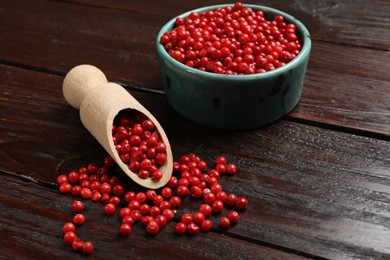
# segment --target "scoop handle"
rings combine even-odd
[[[92,92],[102,84],[107,83],[107,79],[105,75],[101,70],[94,66],[90,65],[79,65],[68,72],[64,80],[63,85],[63,93],[66,100],[72,107],[79,109],[82,101],[88,94]]]

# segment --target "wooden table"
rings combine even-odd
[[[176,160],[182,154],[195,153],[211,164],[216,156],[224,155],[238,167],[237,175],[220,180],[226,190],[249,198],[248,208],[241,213],[241,221],[226,231],[215,225],[212,231],[194,236],[176,236],[173,229],[181,213],[194,210],[200,203],[189,200],[179,209],[178,214],[156,237],[147,236],[141,224],[134,225],[134,232],[127,237],[118,236],[119,216],[104,216],[102,204],[86,201],[86,223],[76,231],[84,239],[94,242],[95,250],[90,257],[98,259],[190,259],[337,258],[390,259],[390,7],[389,0],[323,1],[247,1],[279,9],[296,17],[308,27],[314,42],[300,103],[289,115],[271,125],[248,131],[224,131],[203,127],[186,120],[170,108],[165,98],[155,48],[156,36],[162,25],[173,17],[188,10],[225,1],[182,1],[164,0],[146,1],[74,0],[70,1],[16,0],[11,1],[1,0],[0,5],[0,232],[0,257],[5,259],[36,258],[82,258],[63,242],[62,225],[72,218],[71,195],[59,195],[56,179],[58,175],[102,159],[106,153],[81,124],[77,111],[68,105],[62,96],[62,82],[66,73],[74,66],[85,63],[95,65],[105,72],[110,81],[119,82],[158,118],[169,136]],[[125,187],[137,189],[129,180]]]

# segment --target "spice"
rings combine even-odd
[[[240,2],[236,2],[233,7],[229,6],[199,13],[191,12],[188,17],[176,19],[174,29],[166,32],[160,37],[160,42],[171,57],[188,66],[199,70],[214,73],[232,75],[239,75],[260,73],[276,69],[288,63],[298,55],[301,49],[301,44],[296,34],[296,25],[286,22],[283,16],[277,15],[271,20],[267,20],[263,11],[247,8]]]
[[[76,200],[72,203],[72,210],[75,212],[81,212],[84,208],[84,203],[80,201]]]
[[[179,235],[183,234],[196,235],[201,231],[206,233],[214,226],[209,216],[221,214],[226,205],[231,208],[227,214],[219,218],[219,226],[225,229],[238,222],[240,218],[239,213],[232,209],[242,210],[247,207],[248,201],[245,197],[230,193],[226,193],[219,181],[222,175],[231,175],[219,165],[229,166],[235,164],[228,164],[225,157],[219,156],[215,161],[214,169],[207,170],[207,164],[194,154],[180,156],[179,162],[174,162],[174,173],[165,187],[158,190],[148,190],[136,192],[127,190],[121,185],[118,177],[109,175],[115,164],[110,156],[103,159],[103,166],[99,167],[97,163],[92,163],[85,167],[81,167],[78,171],[72,171],[66,175],[62,174],[56,179],[61,193],[67,193],[104,204],[104,212],[108,215],[114,215],[120,206],[119,215],[121,219],[118,230],[121,235],[126,236],[131,234],[136,223],[140,222],[145,226],[146,234],[155,235],[173,219],[182,203],[181,197],[190,196],[203,202],[195,213],[184,212],[174,227],[174,232]],[[85,221],[85,216],[81,213],[85,207],[84,202],[75,199],[70,207],[75,214],[72,222],[66,222],[62,228],[65,243],[72,246],[75,251],[81,251],[85,254],[90,254],[94,250],[93,243],[81,240],[76,234],[76,225],[82,225]],[[146,122],[146,128],[150,129],[150,125]],[[149,164],[148,160],[143,164]],[[66,184],[66,192],[63,191]]]
[[[85,216],[83,214],[79,213],[80,214],[76,214],[73,218],[73,223],[77,225],[80,225],[84,224],[85,220]]]
[[[140,112],[129,110],[123,110],[115,117],[112,129],[112,134],[113,142],[120,158],[123,163],[127,164],[130,170],[138,175],[139,178],[144,179],[151,178],[155,181],[159,181],[163,176],[163,175],[159,168],[167,162],[166,146],[153,122]]]

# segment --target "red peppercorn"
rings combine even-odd
[[[100,182],[103,183],[108,183],[110,179],[110,176],[106,173],[105,173],[101,175],[100,178]]]
[[[141,206],[140,202],[136,200],[133,200],[129,202],[128,207],[130,210],[139,210]]]
[[[230,225],[230,221],[229,218],[224,216],[225,217],[221,217],[220,219],[220,223],[219,223],[222,228],[229,228],[231,224]]]
[[[125,207],[121,209],[120,211],[120,215],[123,219],[125,216],[130,216],[131,212],[130,208],[126,207]]]
[[[180,222],[178,223],[176,223],[175,226],[175,233],[179,235],[181,235],[185,233],[187,228],[187,224],[186,226],[184,223]]]
[[[153,204],[157,206],[160,205],[161,202],[165,200],[164,199],[161,195],[156,195],[153,200]]]
[[[99,168],[96,163],[90,163],[87,167],[88,173],[91,174],[95,174],[98,170]]]
[[[158,206],[160,209],[162,211],[166,209],[170,209],[171,207],[171,205],[169,201],[162,201]]]
[[[75,212],[81,212],[84,208],[84,203],[80,201],[76,200],[74,202],[73,200],[72,206],[72,210]]]
[[[201,206],[200,204],[199,211],[200,212],[204,214],[204,216],[207,216],[205,217],[209,216],[212,212],[212,207],[208,204],[202,204]]]
[[[93,191],[91,198],[91,200],[96,201],[101,201],[102,197],[101,193],[99,191],[95,190],[96,191]]]
[[[104,211],[107,215],[111,215],[115,213],[116,210],[116,206],[114,204],[110,203],[106,204],[104,207]]]
[[[82,250],[84,243],[83,241],[78,238],[77,238],[73,241],[72,246],[72,247],[75,251],[79,251]]]
[[[198,186],[193,186],[192,188],[191,186],[190,192],[191,196],[195,198],[198,198],[202,196],[203,194],[203,190]]]
[[[168,187],[164,187],[161,191],[162,198],[163,197],[166,199],[171,197],[172,195],[172,189]]]
[[[139,209],[139,210],[142,215],[146,215],[150,213],[150,211],[151,207],[147,204],[141,204],[140,208]]]
[[[73,196],[78,196],[80,195],[82,190],[81,186],[77,185],[76,185],[72,187],[70,192],[72,195]]]
[[[235,194],[231,193],[229,194],[228,194],[226,202],[228,206],[235,206],[236,203],[238,198]]]
[[[192,218],[194,223],[198,224],[199,226],[205,219],[205,215],[201,212],[198,212],[194,213],[194,214]]]
[[[162,213],[162,215],[167,219],[165,220],[170,221],[174,218],[174,214],[172,210],[170,209],[164,209]]]
[[[210,188],[210,191],[215,194],[220,193],[218,192],[222,191],[222,186],[218,183],[213,184]]]
[[[91,182],[89,180],[85,180],[81,182],[81,187],[84,188],[90,188],[91,190]]]
[[[215,160],[215,164],[218,165],[216,164],[221,164],[225,165],[227,162],[227,160],[225,156],[218,156]]]
[[[215,200],[212,205],[213,212],[217,212],[215,213],[221,212],[224,206],[223,202],[219,200]]]
[[[237,165],[232,164],[228,164],[226,168],[226,172],[231,175],[235,174],[237,169],[236,166]]]
[[[105,203],[109,203],[110,199],[111,199],[109,195],[107,194],[102,194],[101,197],[102,195],[100,202]]]
[[[113,186],[112,191],[113,192],[115,196],[122,196],[124,193],[124,187],[122,185],[118,184],[117,184]]]
[[[191,176],[189,179],[189,185],[192,186],[196,186],[200,185],[201,182],[199,178],[195,176]]]
[[[133,210],[130,215],[134,220],[136,222],[140,221],[142,219],[142,215],[139,210]]]
[[[218,164],[215,166],[215,170],[216,170],[221,174],[227,173],[226,172],[227,168],[225,164]]]
[[[136,193],[132,191],[130,191],[126,193],[124,197],[124,200],[127,202],[129,202],[136,199]]]
[[[186,225],[190,224],[191,222],[192,224],[193,219],[192,215],[189,213],[184,213],[181,218],[181,222],[185,224]]]
[[[114,166],[116,164],[114,160],[110,157],[105,157],[103,161],[104,165],[110,167]]]
[[[221,191],[217,193],[216,196],[216,200],[221,200],[219,201],[225,202],[227,200],[227,196],[226,192],[222,191]]]
[[[150,213],[149,211],[150,216],[154,217],[160,214],[161,214],[161,209],[157,206],[152,206],[150,209]]]
[[[195,234],[199,233],[200,229],[200,227],[196,224],[192,222],[193,223],[188,224],[186,229],[186,233],[190,235],[197,235]]]
[[[216,198],[215,194],[211,192],[204,194],[203,198],[205,203],[209,204],[209,205],[213,204]]]
[[[133,225],[135,221],[134,220],[130,215],[127,215],[123,217],[122,220],[122,224],[129,224],[131,226]]]
[[[155,170],[152,176],[152,179],[156,181],[160,180],[163,176],[163,173],[161,171],[157,170],[156,172]]]
[[[79,173],[75,171],[73,171],[68,174],[68,178],[69,182],[73,183],[77,183],[79,180]]]
[[[175,188],[177,185],[178,181],[176,177],[175,176],[171,176],[171,177],[168,182],[166,186],[171,188]]]
[[[171,203],[171,208],[176,208],[180,206],[181,204],[181,198],[177,196],[173,196],[169,199],[170,205]]]
[[[211,172],[210,170],[209,175],[209,177],[207,181],[208,186],[210,186],[210,187],[214,184],[218,183],[219,176],[219,172],[217,171],[213,171]]]
[[[63,233],[66,234],[68,232],[73,232],[75,231],[75,227],[73,223],[72,222],[68,222],[64,224],[62,228]]]
[[[80,175],[88,175],[89,173],[87,167],[81,167],[78,171]]]
[[[229,211],[227,215],[227,217],[230,221],[232,223],[237,223],[240,219],[240,218],[239,214],[235,211]]]
[[[97,191],[100,190],[101,185],[100,181],[93,181],[90,186],[91,187],[87,187],[89,188],[93,191]]]
[[[87,255],[92,253],[94,249],[94,248],[93,244],[89,241],[87,241],[83,243],[82,252]]]
[[[131,218],[134,219],[135,222],[137,222],[141,220],[142,219],[142,215],[140,211],[139,213],[139,210],[135,209],[137,210],[133,210],[130,214]]]
[[[66,244],[71,245],[72,245],[73,241],[75,241],[77,238],[76,234],[72,231],[70,231],[66,233],[65,234],[63,239]]]
[[[148,223],[146,228],[146,232],[151,235],[156,235],[159,231],[159,226],[157,222],[152,220]]]
[[[154,217],[150,216],[143,216],[141,219],[141,223],[146,226],[148,225],[150,221],[154,221]]]
[[[110,184],[108,183],[102,183],[101,187],[100,188],[100,192],[103,194],[110,194],[112,190],[112,188]]]
[[[212,221],[207,219],[205,220],[201,223],[201,230],[204,232],[208,232],[212,227]]]
[[[85,221],[85,216],[83,214],[79,213],[80,214],[76,214],[73,218],[73,223],[77,225],[82,225]]]
[[[237,209],[241,209],[241,210],[246,208],[248,204],[248,200],[244,197],[239,197],[236,202],[235,205],[235,206]]]
[[[189,191],[187,187],[185,186],[184,186],[181,185],[177,187],[176,191],[178,195],[182,197],[188,195]]]
[[[68,183],[68,177],[66,175],[62,174],[63,175],[59,175],[57,178],[57,183],[60,187],[62,185],[60,184]]]
[[[59,188],[60,193],[67,194],[65,193],[70,193],[71,191],[72,185],[68,183],[62,183]]]
[[[82,194],[80,194],[82,198],[87,199],[91,198],[92,196],[92,191],[88,188],[82,188],[81,193]]]
[[[118,206],[120,202],[120,198],[116,196],[112,196],[109,201],[108,203],[115,204],[113,205]]]
[[[178,186],[183,186],[188,187],[190,183],[189,181],[190,173],[186,171],[187,172],[183,172],[182,174],[182,177],[181,178],[178,182]],[[183,175],[185,175],[187,176],[183,176]]]
[[[130,225],[126,223],[122,223],[119,229],[120,234],[124,235],[128,235],[132,232],[132,228],[131,225]]]
[[[163,228],[166,225],[167,221],[166,217],[163,215],[157,215],[154,219],[154,221],[158,224],[159,228]]]
[[[146,192],[146,196],[148,200],[153,201],[156,195],[157,195],[156,191],[152,190],[147,190]]]

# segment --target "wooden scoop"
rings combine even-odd
[[[160,188],[168,182],[172,174],[173,162],[173,157],[169,141],[162,127],[152,114],[146,109],[120,85],[108,82],[106,77],[102,71],[95,67],[90,65],[81,65],[72,69],[66,76],[63,83],[63,93],[65,98],[70,105],[80,110],[80,117],[82,122],[85,127],[96,139],[129,177],[138,184],[147,188],[154,189]],[[151,178],[143,179],[139,178],[137,173],[132,172],[127,165],[122,162],[115,148],[112,136],[112,127],[115,116],[121,111],[126,109],[130,109],[141,112],[143,114],[154,123],[162,139],[166,146],[167,162],[158,169],[163,173],[162,179],[156,181]]]

